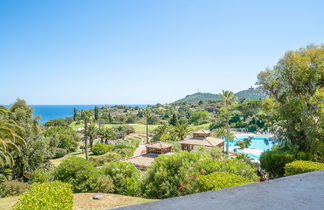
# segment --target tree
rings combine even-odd
[[[90,149],[92,152],[93,142],[97,135],[98,130],[95,124],[90,124],[88,128],[88,133],[90,144]]]
[[[88,139],[89,135],[88,130],[88,123],[90,122],[92,114],[90,110],[83,110],[81,113],[81,118],[84,122],[84,136],[85,150],[86,160],[88,160]]]
[[[9,121],[7,117],[7,116],[10,112],[5,108],[0,106],[0,161],[0,166],[7,164],[8,165],[12,167],[14,163],[14,159],[11,152],[15,152],[20,153],[21,151],[21,146],[25,146],[25,141],[14,131],[20,128],[12,121]]]
[[[175,126],[179,123],[177,114],[174,112],[171,119],[170,118],[169,124]]]
[[[111,139],[115,139],[116,135],[115,130],[113,128],[105,127],[103,128],[99,128],[98,131],[98,135],[101,140],[102,144],[105,140],[105,143],[108,143],[108,140]]]
[[[78,113],[77,108],[74,107],[74,111],[73,120],[76,121],[77,119],[77,115]]]
[[[94,112],[94,118],[96,122],[99,118],[99,108],[96,106],[95,105]]]
[[[191,118],[191,123],[196,124],[194,125],[198,125],[204,123],[208,120],[209,114],[207,111],[195,111],[197,112],[193,112]]]
[[[249,136],[248,138],[244,138],[242,141],[238,141],[236,142],[236,146],[238,146],[242,149],[247,148],[251,145],[252,140],[254,137]]]
[[[267,69],[259,73],[257,83],[263,91],[269,94],[274,103],[272,107],[276,119],[271,119],[275,122],[271,125],[276,128],[275,132],[283,142],[288,146],[299,151],[309,152],[315,154],[318,158],[323,160],[324,154],[324,111],[324,45],[318,46],[310,46],[294,51],[288,51],[272,69]]]
[[[149,122],[149,118],[151,115],[151,111],[148,107],[147,109],[146,107],[144,115],[146,120],[146,143],[149,143],[149,131],[148,126]]]
[[[188,124],[182,124],[178,123],[175,127],[175,129],[174,130],[176,135],[179,140],[183,140],[190,132],[190,129]]]
[[[231,106],[235,103],[236,99],[236,98],[233,92],[229,91],[224,91],[223,89],[221,96],[222,94],[223,100],[223,105],[225,116],[226,121],[225,125],[225,129],[226,133],[225,136],[227,137],[226,140],[226,151],[228,154],[229,150],[229,141],[233,139],[230,131],[230,127],[229,123],[230,119],[230,110]]]
[[[16,130],[16,134],[23,138],[26,143],[22,148],[20,153],[14,153],[13,155],[15,163],[12,168],[13,176],[15,179],[19,178],[25,181],[29,181],[31,172],[37,169],[49,167],[50,163],[49,160],[52,156],[49,146],[49,140],[44,137],[41,131],[41,127],[38,121],[39,117],[33,118],[33,109],[27,105],[25,101],[20,99],[16,99],[18,100],[10,107],[10,111],[9,120],[13,121],[20,129]]]

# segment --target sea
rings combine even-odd
[[[90,109],[94,109],[95,106],[100,107],[108,106],[109,107],[115,106],[117,104],[112,104],[114,105],[30,105],[34,110],[34,114],[33,112],[34,117],[39,116],[40,116],[40,123],[44,124],[45,123],[50,120],[58,118],[62,118],[71,117],[73,116],[74,109],[75,107],[78,111]],[[140,104],[129,104],[124,106],[135,107],[146,108],[147,106],[148,105]],[[11,106],[7,106],[5,107],[9,107]]]

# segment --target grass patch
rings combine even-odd
[[[210,123],[205,123],[205,124],[195,126],[191,126],[189,127],[193,130],[205,129],[203,130],[209,130]]]
[[[72,156],[84,158],[85,160],[85,153],[83,153],[79,151],[75,152],[74,152],[67,154],[63,157],[55,159],[51,159],[50,161],[53,166],[56,167],[65,159],[67,159],[67,158]],[[90,152],[89,150],[89,156],[93,155],[92,154],[91,150]]]
[[[94,200],[93,201],[92,196],[98,193],[78,193],[74,195],[73,203],[74,201],[73,208],[75,210],[101,210],[120,207],[123,206],[131,205],[148,202],[155,201],[155,200],[136,197],[125,196],[116,194],[104,194],[104,199],[100,200]],[[12,209],[12,207],[18,200],[18,196],[13,196],[15,197],[0,198],[0,209],[3,210],[8,210]]]

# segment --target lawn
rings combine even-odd
[[[81,152],[77,151],[78,152],[73,152],[68,154],[63,157],[54,159],[51,159],[50,162],[54,165],[52,166],[57,167],[61,162],[63,160],[71,156],[79,157],[84,158],[85,158],[85,154]],[[89,152],[89,156],[91,156],[91,152]]]
[[[146,125],[142,124],[127,124],[134,127],[136,135],[137,134],[142,134],[146,132]],[[76,130],[77,129],[82,128],[83,126],[83,124],[79,124],[73,123],[69,126]],[[113,127],[116,127],[124,125],[128,125],[126,124],[105,124],[102,126],[111,128]],[[158,125],[150,125],[148,126],[149,128],[149,132],[152,132],[156,127],[157,129]]]
[[[205,129],[203,130],[209,130],[210,123],[205,123],[205,124],[195,126],[191,126],[189,127],[193,130]]]
[[[74,202],[73,209],[76,210],[101,210],[113,208],[141,203],[154,201],[154,200],[135,197],[126,196],[115,194],[104,194],[104,199],[100,200],[94,200],[93,201],[92,196],[97,193],[76,193],[78,194],[74,194]],[[0,198],[0,209],[3,210],[7,210],[12,209],[12,207],[18,200],[18,196],[13,196],[15,197]]]

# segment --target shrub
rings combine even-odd
[[[218,160],[205,160],[198,162],[195,166],[195,170],[199,172],[200,174],[204,175],[216,172],[226,172],[238,175],[246,178],[250,180],[258,181],[259,178],[257,174],[257,169],[253,167],[249,164],[243,161],[235,159],[220,159]]]
[[[119,154],[124,158],[130,157],[133,156],[134,150],[133,148],[128,147],[120,149],[116,149],[113,151]]]
[[[109,177],[103,176],[101,176],[98,178],[96,190],[98,192],[105,193],[109,193],[114,192],[114,187],[113,180]]]
[[[206,175],[201,175],[198,179],[199,190],[201,191],[205,191],[218,190],[224,188],[232,187],[251,183],[252,182],[248,179],[244,177],[234,174],[226,172],[216,172]]]
[[[35,170],[32,175],[32,179],[31,179],[33,183],[41,183],[48,182],[52,180],[52,176],[51,172],[39,169],[37,170]]]
[[[94,145],[92,149],[93,154],[96,155],[101,155],[106,153],[110,151],[113,151],[111,150],[115,147],[113,145],[109,144],[98,143]]]
[[[55,151],[54,158],[60,158],[67,154],[67,150],[62,148],[56,148]]]
[[[67,159],[62,161],[59,166],[55,169],[53,173],[54,175],[54,179],[71,184],[73,192],[79,193],[82,192],[94,192],[97,186],[97,181],[100,175],[99,170],[94,167],[94,163],[86,160],[82,158],[74,157],[70,157]]]
[[[142,192],[145,197],[152,198],[163,198],[174,197],[182,195],[192,193],[190,192],[181,190],[181,186],[184,182],[187,183],[189,182],[185,178],[193,177],[195,173],[192,169],[196,162],[201,158],[200,155],[193,153],[184,152],[172,155],[167,155],[159,156],[155,159],[153,163],[148,169],[143,181],[142,188]]]
[[[38,184],[33,184],[30,190],[23,194],[19,197],[19,201],[14,205],[14,210],[38,210],[42,209],[51,210],[58,210],[56,209],[65,210],[71,210],[73,205],[73,196],[71,188],[71,185],[57,181],[53,182]]]
[[[138,195],[139,191],[139,172],[135,166],[131,163],[118,161],[119,162],[111,162],[105,165],[101,168],[103,174],[112,178],[114,186],[115,186],[114,192],[120,194],[134,196]]]
[[[277,150],[263,152],[260,158],[260,160],[261,168],[265,170],[269,173],[270,178],[275,178],[284,176],[285,170],[284,168],[286,164],[292,162],[298,158],[301,159],[306,159],[306,160],[310,158],[310,156],[305,153],[301,152],[298,153],[290,151],[283,151],[279,149]]]
[[[113,161],[117,161],[122,159],[122,156],[119,154],[115,152],[109,152],[105,154],[100,156],[90,157],[89,161],[90,160],[92,161],[98,166],[100,166],[106,163]]]
[[[14,181],[4,181],[4,182],[0,184],[0,197],[2,197],[15,196],[20,194],[23,193],[28,190],[30,186],[28,183],[20,182],[16,180],[12,180]]]
[[[287,176],[304,173],[315,171],[324,170],[324,163],[321,163],[309,161],[296,161],[286,164],[285,169],[285,174],[283,175]]]

